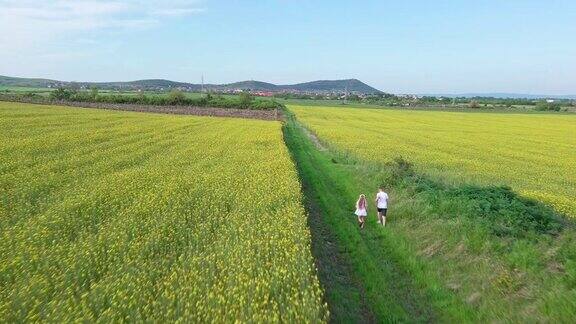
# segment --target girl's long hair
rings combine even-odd
[[[366,199],[364,194],[361,194],[357,202],[357,205],[359,209],[366,209]]]

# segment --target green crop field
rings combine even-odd
[[[22,93],[26,92],[39,93],[47,93],[51,91],[52,91],[52,89],[46,88],[24,87],[6,86],[0,86],[0,92],[11,92]]]
[[[310,252],[310,235],[301,199],[298,176],[283,141],[280,122],[220,118],[172,116],[9,103],[0,103],[0,322],[70,322],[77,321],[126,322],[162,322],[178,320],[184,322],[317,322],[326,320],[327,314]]]
[[[464,179],[484,183],[508,185],[522,194],[549,203],[565,214],[576,216],[576,160],[576,116],[567,115],[499,113],[468,113],[338,108],[290,106],[299,119],[322,139],[338,148],[372,161],[385,162],[401,157],[415,164],[419,169],[460,180]]]

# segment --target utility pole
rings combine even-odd
[[[201,79],[201,92],[204,93],[204,77],[202,74]]]

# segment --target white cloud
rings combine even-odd
[[[65,40],[83,33],[108,29],[113,30],[128,31],[136,29],[149,28],[162,24],[166,20],[179,18],[200,13],[204,10],[199,0],[177,0],[159,1],[147,0],[143,1],[131,0],[122,1],[118,0],[58,0],[54,1],[46,0],[0,0],[0,58],[11,53],[20,53],[28,49],[35,49],[41,51],[53,42]]]
[[[128,5],[123,3],[113,2],[83,1],[58,1],[47,3],[35,3],[31,1],[1,1],[3,9],[1,14],[5,16],[10,16],[21,19],[42,20],[60,20],[75,19],[85,17],[95,17],[120,13],[128,9]]]
[[[200,13],[204,12],[206,10],[203,8],[164,8],[166,9],[161,9],[154,11],[153,12],[154,15],[163,16],[183,16]]]

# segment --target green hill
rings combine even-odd
[[[166,90],[176,88],[192,91],[200,91],[203,85],[183,82],[178,82],[162,79],[150,79],[125,82],[74,82],[35,78],[21,78],[4,76],[0,76],[0,86],[13,87],[29,87],[44,88],[67,87],[89,88],[96,87],[100,89],[113,90]],[[208,84],[204,85],[204,89],[221,90],[242,90],[263,91],[280,92],[284,91],[305,92],[348,92],[368,94],[381,93],[381,91],[370,86],[356,79],[349,79],[345,80],[323,80],[287,85],[279,85],[255,80],[237,82],[228,84]]]

